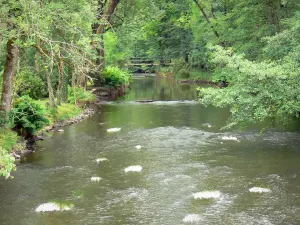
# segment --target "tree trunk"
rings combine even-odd
[[[97,16],[105,21],[101,24],[97,24],[94,26],[96,33],[96,34],[100,35],[101,39],[100,48],[97,49],[98,55],[99,57],[97,61],[97,65],[99,66],[100,70],[101,71],[102,71],[105,65],[104,64],[105,51],[104,48],[104,39],[105,27],[109,24],[111,23],[111,17],[114,13],[118,4],[119,4],[120,0],[110,0],[109,5],[109,6],[103,15],[103,3],[100,3],[102,4],[98,6],[102,8],[97,12],[101,14]]]
[[[200,10],[202,14],[207,22],[211,27],[216,37],[219,38],[220,36],[218,32],[216,31],[211,23],[211,22],[208,16],[204,10],[204,9],[200,4],[198,0],[193,0],[197,6]]]
[[[49,98],[50,107],[51,109],[55,109],[56,107],[54,93],[52,86],[52,81],[51,77],[53,73],[53,63],[54,65],[53,59],[54,55],[52,51],[51,53],[50,70],[51,71],[47,71],[47,86]]]
[[[18,48],[14,43],[15,39],[9,39],[7,42],[7,50],[6,61],[4,67],[3,77],[2,86],[2,94],[0,108],[0,113],[2,110],[7,120],[8,118],[8,113],[11,109],[12,98],[13,94],[13,81],[15,73],[16,65],[18,58]]]
[[[2,38],[3,40],[2,35],[0,32],[0,59],[1,61],[2,53]]]
[[[55,102],[54,94],[52,86],[51,72],[47,71],[47,80],[48,92],[49,96],[50,108],[54,109],[56,107]]]
[[[275,30],[278,34],[280,31],[280,20],[278,16],[277,9],[279,7],[280,3],[276,3],[275,1],[275,3],[272,1],[268,1],[268,4],[267,2],[269,13],[268,11],[269,23],[274,25],[275,29]],[[278,7],[275,5],[278,4]]]
[[[64,63],[62,59],[60,54],[59,53],[59,57],[58,74],[58,79],[57,96],[57,105],[60,105],[62,100],[62,93],[63,81],[64,67]]]
[[[76,90],[76,71],[77,70],[73,69],[72,74],[72,85],[74,97],[74,101],[75,105],[77,105],[77,101]]]
[[[187,63],[188,65],[189,61],[189,56],[187,52],[185,55],[185,63]]]

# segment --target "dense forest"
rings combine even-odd
[[[66,119],[80,113],[85,103],[93,101],[96,97],[87,90],[87,86],[121,86],[130,83],[130,70],[127,65],[132,58],[141,58],[164,64],[168,63],[172,66],[161,66],[156,73],[161,76],[172,76],[177,79],[208,80],[223,84],[208,88],[199,88],[199,100],[201,104],[230,108],[231,116],[226,127],[241,127],[261,121],[269,121],[270,127],[276,123],[285,123],[299,116],[300,108],[299,66],[300,62],[300,5],[299,0],[129,0],[1,0],[0,5],[0,79],[1,86],[0,123],[0,175],[9,177],[11,171],[15,169],[14,160],[10,153],[16,145],[18,138],[13,130],[24,136],[34,135],[45,126],[59,120]]]

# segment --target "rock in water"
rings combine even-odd
[[[186,215],[182,221],[185,223],[190,223],[199,222],[201,218],[200,215],[196,214],[189,214],[187,215]]]
[[[219,191],[204,191],[202,192],[194,193],[193,195],[194,199],[215,199],[220,197],[221,196],[221,192]]]
[[[91,181],[96,182],[98,182],[103,178],[99,177],[91,177]]]
[[[64,132],[64,130],[63,129],[59,129],[58,132]]]
[[[142,166],[138,165],[134,165],[136,166],[130,166],[124,169],[124,170],[126,173],[129,172],[141,172],[142,170]]]
[[[38,206],[35,211],[38,212],[48,212],[61,211],[65,211],[69,210],[74,206],[72,205],[61,205],[57,203],[53,202],[48,202],[50,203],[45,203]]]
[[[223,135],[222,140],[227,140],[236,141],[240,142],[239,141],[237,138],[238,137],[230,136],[224,136]]]
[[[105,161],[109,161],[108,160],[107,158],[97,158],[96,161],[98,163]]]
[[[139,150],[140,149],[143,147],[141,145],[138,145],[134,147]]]
[[[253,187],[249,189],[249,192],[258,193],[267,193],[271,192],[271,190],[267,188],[255,187]]]
[[[111,133],[114,132],[118,132],[122,129],[120,128],[109,128],[111,129],[107,129],[107,132]]]

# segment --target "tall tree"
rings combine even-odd
[[[108,0],[110,1],[102,0],[98,0],[98,4],[97,17],[100,21],[100,22],[93,25],[93,33],[99,36],[101,40],[99,44],[100,44],[100,46],[96,45],[96,49],[98,56],[97,60],[97,64],[99,68],[100,73],[102,72],[105,66],[105,60],[104,62],[105,53],[105,49],[104,36],[107,26],[112,26],[112,19],[111,21],[112,16],[115,12],[117,7],[120,2],[120,0]],[[108,2],[108,6],[106,6],[107,4]],[[107,7],[106,9],[105,11],[105,7]]]
[[[8,114],[11,109],[11,106],[13,94],[13,83],[18,55],[18,48],[15,43],[15,39],[9,39],[7,42],[7,48],[6,61],[4,66],[2,86],[2,94],[0,108],[0,112],[2,111],[5,115],[7,119]]]

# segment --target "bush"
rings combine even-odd
[[[186,79],[190,77],[190,71],[186,68],[181,68],[183,69],[179,70],[178,74],[180,78],[182,78]]]
[[[9,154],[9,152],[5,149],[0,146],[0,176],[4,176],[6,179],[10,177],[11,176],[10,173],[16,169],[14,164],[15,158]]]
[[[88,103],[92,102],[96,100],[96,96],[92,93],[90,91],[86,91],[84,88],[76,87],[76,101],[79,103]],[[75,104],[74,90],[75,89],[69,86],[68,89],[68,101],[73,104]]]
[[[19,96],[28,95],[33,99],[37,99],[48,96],[47,95],[47,90],[45,84],[45,83],[40,77],[36,75],[28,69],[26,69],[19,72],[16,77],[16,81],[15,86],[16,92]]]
[[[189,79],[188,78],[190,77],[190,73],[191,73],[189,64],[188,64],[182,59],[177,59],[175,60],[174,61],[174,73],[175,73],[177,78]]]
[[[10,130],[6,129],[2,127],[0,127],[0,146],[5,149],[10,151],[17,142],[18,138],[18,134]]]
[[[18,137],[16,133],[7,129],[0,127],[0,176],[5,176],[6,178],[10,177],[10,173],[15,170],[15,166],[14,161],[15,161],[14,157],[11,156],[10,153],[13,147],[16,143],[18,139]]]
[[[48,124],[49,124],[49,120],[47,118],[44,110],[40,105],[36,103],[28,96],[24,96],[15,100],[13,109],[11,110],[10,117],[10,126],[16,130],[20,131],[27,136],[27,135],[31,135],[36,133],[39,130]]]
[[[107,84],[115,86],[119,86],[130,83],[131,78],[131,74],[127,71],[121,70],[120,68],[113,66],[109,66],[104,69],[103,75],[105,82],[105,84]]]

